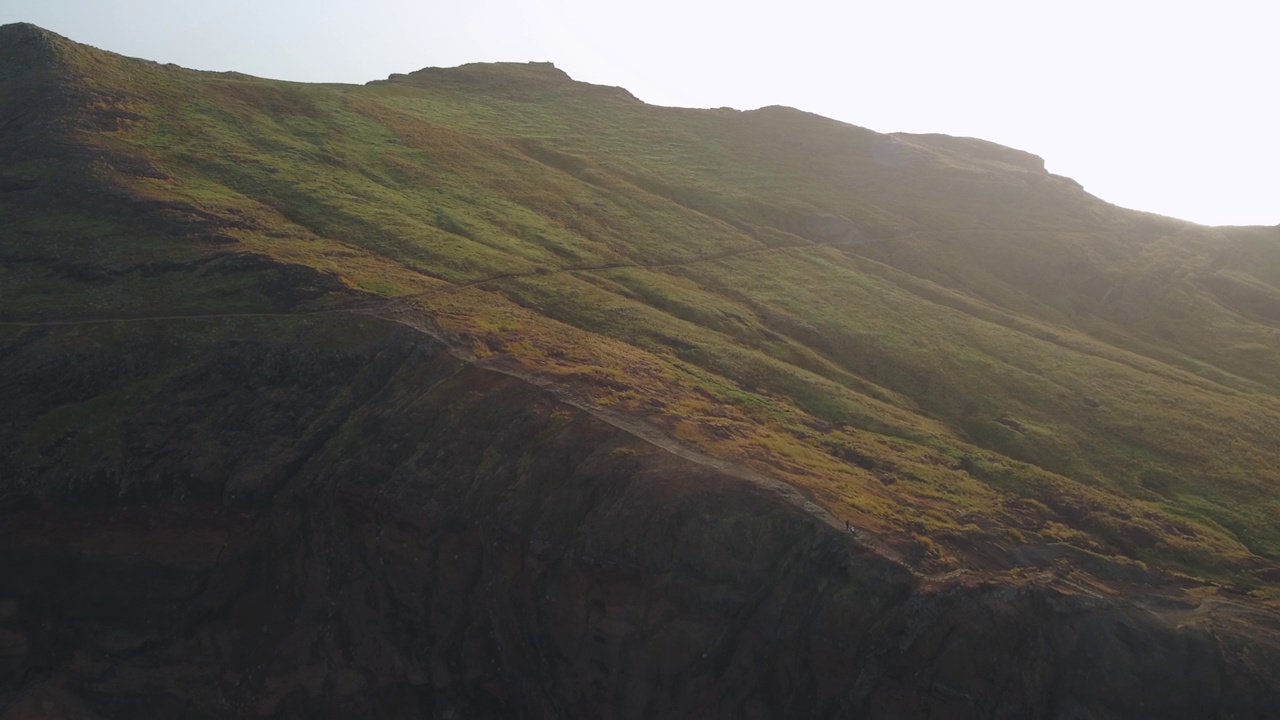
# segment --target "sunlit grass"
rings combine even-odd
[[[23,187],[89,182],[101,195],[92,208],[26,190],[0,197],[13,243],[0,266],[0,293],[7,319],[162,315],[331,307],[359,298],[401,299],[478,356],[560,381],[590,404],[649,422],[682,442],[802,488],[836,517],[853,518],[941,564],[964,564],[968,546],[1060,542],[1102,556],[1236,581],[1261,558],[1280,560],[1275,489],[1280,470],[1280,236],[1264,230],[1210,230],[1115,210],[1042,172],[1031,161],[937,138],[908,136],[909,164],[886,169],[874,161],[875,133],[780,107],[745,113],[652,108],[617,90],[573,84],[544,67],[515,65],[413,75],[365,87],[310,86],[180,70],[68,46],[59,72],[93,99],[67,137],[97,153],[81,167],[26,161],[0,170]],[[311,271],[312,295],[285,300],[276,269],[236,270],[226,258],[247,253]]]

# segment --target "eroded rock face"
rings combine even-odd
[[[1146,611],[1029,588],[929,584],[753,487],[664,453],[516,379],[459,362],[432,340],[387,322],[336,318],[195,321],[32,330],[9,336],[0,347],[0,397],[10,409],[0,425],[0,704],[2,717],[692,717],[1253,717],[1277,713],[1279,652],[1274,641],[1210,624],[1177,628]]]

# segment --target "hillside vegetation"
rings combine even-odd
[[[424,70],[361,86],[296,84],[160,65],[87,48],[29,25],[0,27],[0,334],[9,348],[51,323],[236,315],[373,313],[432,333],[462,358],[527,378],[584,407],[750,473],[787,483],[832,522],[850,521],[889,553],[928,573],[973,570],[1011,579],[1047,569],[1097,591],[1132,582],[1212,593],[1218,586],[1270,600],[1280,580],[1280,228],[1211,228],[1118,208],[1047,171],[1034,155],[969,138],[878,133],[788,108],[696,110],[648,106],[621,89],[577,83],[549,64],[498,64]],[[23,436],[17,457],[37,457],[55,443],[111,444],[113,429],[69,405],[46,411]],[[129,393],[120,393],[110,411],[129,413]],[[330,323],[326,342],[344,342]]]

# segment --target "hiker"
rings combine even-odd
[[[852,535],[857,536],[858,532],[856,528],[850,522],[846,520],[846,528]]]

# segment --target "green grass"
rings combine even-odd
[[[837,515],[860,517],[887,535],[962,555],[970,540],[1071,543],[1087,551],[1220,578],[1236,577],[1259,560],[1280,561],[1274,490],[1280,475],[1280,238],[1275,229],[1211,229],[1116,209],[1039,170],[1034,159],[971,142],[928,136],[900,137],[909,164],[886,167],[876,162],[877,133],[792,110],[700,111],[648,106],[621,92],[572,82],[543,66],[503,65],[418,73],[367,86],[303,85],[161,67],[61,43],[49,77],[89,93],[60,140],[88,149],[81,166],[23,161],[0,174],[34,187],[0,195],[9,241],[0,246],[0,296],[7,319],[160,315],[289,308],[271,271],[210,273],[211,257],[246,252],[333,278],[301,307],[330,306],[357,294],[418,298],[416,307],[484,355],[504,355],[531,371],[557,375],[599,404],[645,417],[684,441],[808,488]],[[97,198],[78,207],[54,190],[73,176]],[[27,74],[0,77],[18,99]]]

